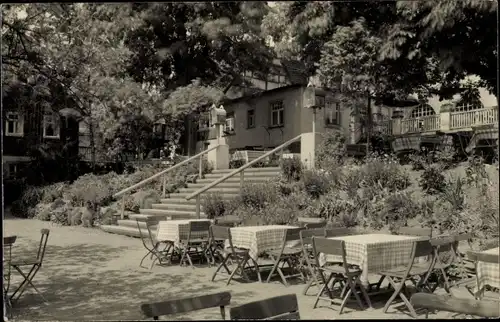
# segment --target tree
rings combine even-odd
[[[398,22],[390,28],[387,39],[381,51],[381,59],[398,59],[403,57],[409,60],[420,59],[425,56],[434,61],[435,73],[440,75],[439,81],[441,85],[435,93],[447,98],[452,96],[461,90],[460,82],[468,75],[478,75],[481,79],[481,86],[485,87],[492,93],[497,93],[497,57],[498,53],[497,44],[498,33],[497,26],[498,1],[468,0],[453,1],[443,0],[434,1],[423,0],[419,1],[397,1]]]

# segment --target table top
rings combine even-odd
[[[207,221],[212,221],[209,219],[181,219],[177,220],[163,220],[158,222],[163,224],[167,223],[178,224],[176,225],[183,224],[189,224],[189,222],[195,222],[202,221],[200,222]]]
[[[423,237],[417,236],[396,235],[388,234],[362,234],[360,235],[353,235],[345,236],[329,237],[329,239],[343,240],[346,242],[350,242],[360,244],[369,244],[389,242],[405,240],[420,239]]]
[[[245,226],[233,227],[232,226],[231,231],[237,230],[236,231],[240,230],[241,231],[249,231],[256,232],[269,230],[278,229],[291,229],[300,228],[296,226],[282,225],[264,225],[262,226]]]

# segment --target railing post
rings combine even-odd
[[[126,198],[128,194],[124,194],[122,198],[121,213],[121,218],[123,221],[124,217],[125,207]]]
[[[166,196],[166,175],[163,175],[162,182],[162,197],[165,198]]]
[[[202,218],[201,217],[201,213],[200,215],[201,209],[201,195],[197,195],[196,198],[196,214],[198,219]]]
[[[242,193],[242,189],[244,182],[244,170],[240,172],[240,194]]]
[[[199,158],[199,179],[202,179],[203,171],[203,158],[201,155]]]

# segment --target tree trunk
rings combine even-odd
[[[366,138],[367,142],[366,143],[366,156],[368,157],[369,154],[371,149],[370,144],[371,146],[371,141],[372,127],[373,123],[372,120],[371,101],[371,96],[372,95],[368,94],[367,105],[367,110],[366,129],[366,134],[367,132]]]

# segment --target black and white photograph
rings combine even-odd
[[[11,2],[1,4],[1,56],[3,292],[3,321],[207,320],[464,319],[500,318],[499,103],[498,0],[338,0],[316,1]]]

